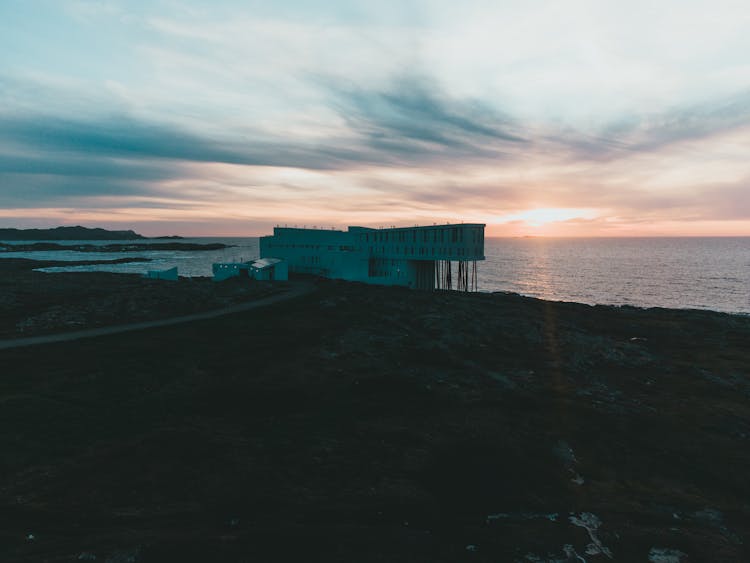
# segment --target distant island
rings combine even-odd
[[[127,244],[119,243],[102,245],[86,244],[80,244],[68,245],[49,242],[37,242],[28,244],[8,244],[0,243],[0,252],[22,252],[47,251],[105,252],[124,252],[161,251],[165,250],[174,251],[208,251],[224,249],[230,246],[222,243],[214,243],[204,244],[173,242],[157,243],[131,243]]]
[[[99,228],[89,228],[81,226],[75,226],[69,227],[62,226],[48,229],[26,229],[4,228],[0,229],[0,240],[9,241],[21,240],[26,241],[73,240],[136,240],[149,238],[130,230],[110,230]],[[160,239],[178,239],[183,237],[173,235],[171,236],[153,237]]]

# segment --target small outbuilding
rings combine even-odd
[[[288,280],[288,263],[284,260],[276,258],[264,258],[258,260],[234,263],[214,263],[212,266],[214,281],[220,281],[234,277],[247,278],[270,281],[284,281]]]
[[[286,261],[276,258],[262,258],[251,263],[254,278],[258,280],[275,281],[284,281],[288,280],[288,265]]]
[[[169,269],[163,270],[151,270],[147,272],[146,277],[150,279],[157,279],[173,281],[178,281],[178,267],[174,267]]]
[[[240,262],[238,263],[214,263],[212,266],[213,277],[214,281],[222,281],[234,277],[242,277],[247,278],[251,277],[250,272],[250,266],[251,262]]]

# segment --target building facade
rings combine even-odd
[[[276,258],[266,258],[245,262],[223,263],[213,263],[212,268],[214,281],[221,281],[235,277],[269,281],[288,281],[288,265],[286,261]]]
[[[287,260],[290,272],[311,274],[329,278],[383,285],[397,285],[421,289],[444,289],[477,290],[476,262],[484,259],[484,224],[448,224],[400,228],[373,229],[361,227],[349,227],[346,231],[334,230],[276,227],[272,236],[260,237],[260,256]]]

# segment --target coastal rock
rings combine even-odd
[[[201,244],[176,242],[164,243],[141,243],[96,245],[88,244],[68,245],[44,242],[24,244],[6,244],[0,245],[0,251],[12,253],[13,252],[54,251],[97,252],[113,253],[118,252],[170,251],[210,251],[223,249],[231,246],[220,243]]]

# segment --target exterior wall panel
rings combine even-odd
[[[435,261],[475,261],[484,260],[484,224],[455,224],[403,228],[373,229],[352,226],[346,231],[276,227],[272,236],[260,237],[260,256],[279,258],[288,261],[289,272],[314,274],[325,277],[385,285],[399,285],[417,288],[430,288],[435,286]]]

